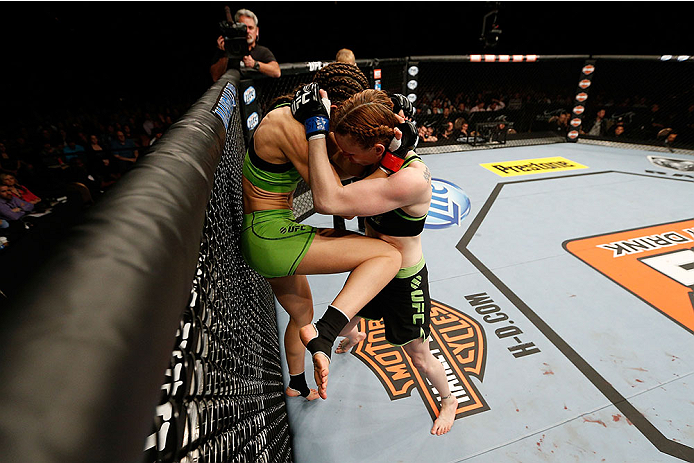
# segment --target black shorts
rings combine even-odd
[[[401,270],[396,277],[359,312],[358,316],[372,320],[378,320],[382,318],[385,326],[385,338],[391,344],[401,346],[419,338],[427,339],[430,333],[430,312],[431,304],[428,281],[428,272],[423,260],[420,265],[407,269]]]

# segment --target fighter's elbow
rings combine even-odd
[[[332,214],[336,214],[336,208],[334,202],[327,198],[318,196],[313,198],[314,202],[314,208],[318,213],[331,215]]]
[[[324,201],[314,197],[314,208],[318,214],[332,214],[328,204]]]

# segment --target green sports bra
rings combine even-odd
[[[282,164],[272,164],[258,157],[253,148],[253,140],[251,139],[249,148],[244,159],[243,166],[243,176],[249,180],[252,185],[269,192],[288,193],[294,191],[302,178],[291,162]]]
[[[294,191],[302,178],[291,162],[280,164],[276,164],[270,163],[260,158],[255,151],[253,137],[251,137],[248,149],[243,162],[243,176],[248,179],[250,183],[259,188],[269,192],[286,193]],[[284,106],[283,104],[276,107]]]

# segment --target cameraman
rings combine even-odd
[[[242,57],[241,71],[252,69],[268,76],[278,78],[281,74],[280,67],[273,54],[268,48],[257,44],[258,34],[258,23],[257,16],[249,10],[245,9],[240,9],[235,14],[234,21],[238,23],[242,23],[246,25],[246,41],[248,45],[248,54]],[[224,36],[220,35],[217,40],[217,50],[210,70],[213,81],[217,81],[235,63],[229,63],[229,59],[226,55]]]

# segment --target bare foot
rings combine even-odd
[[[441,409],[438,417],[435,421],[430,433],[433,435],[442,435],[448,432],[451,428],[454,422],[458,403],[456,398],[451,396],[450,398],[444,399],[442,401]]]
[[[312,358],[314,365],[314,377],[316,384],[318,387],[318,394],[323,400],[327,399],[327,389],[329,366],[330,361],[324,354],[317,352]]]
[[[336,353],[340,354],[349,352],[351,349],[353,347],[367,337],[364,332],[357,332],[356,336],[351,337],[349,336],[345,337],[340,343],[338,347],[335,351]]]
[[[310,393],[306,398],[306,400],[311,401],[317,399],[319,396],[318,391],[314,389],[310,389]],[[301,396],[299,392],[291,388],[287,387],[285,392],[287,396],[292,397],[296,397]]]
[[[327,399],[327,385],[330,360],[327,356],[319,352],[318,352],[311,357],[314,365],[314,377],[316,384],[318,387],[318,394],[323,400]],[[300,339],[305,346],[314,338],[317,336],[316,328],[311,324],[303,326],[300,330]]]

